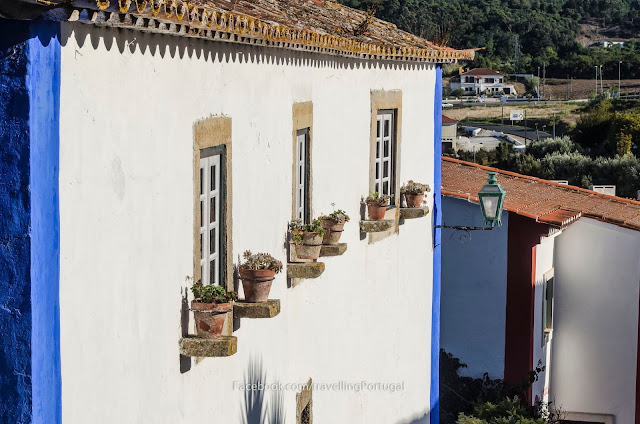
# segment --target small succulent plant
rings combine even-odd
[[[335,203],[331,203],[332,207],[334,207],[334,212],[331,213],[327,215],[324,215],[320,216],[320,219],[325,220],[332,220],[338,223],[342,223],[347,222],[351,219],[350,218],[346,213],[345,211],[340,209],[336,210],[335,209]]]
[[[401,187],[401,192],[404,193],[415,194],[419,194],[425,192],[430,192],[431,190],[428,184],[424,184],[416,182],[412,180],[408,180],[406,184]]]
[[[191,288],[195,301],[205,303],[226,303],[232,300],[236,300],[237,298],[236,293],[232,291],[227,291],[224,287],[215,285],[204,285],[199,281],[191,287]]]
[[[246,261],[239,265],[239,267],[244,269],[257,270],[266,269],[273,270],[277,273],[281,272],[282,268],[282,262],[276,259],[268,253],[261,253],[253,254],[248,250],[243,253],[244,260]]]
[[[387,204],[389,200],[391,197],[390,195],[382,194],[378,192],[371,192],[365,201],[366,203],[381,204]]]
[[[300,219],[293,219],[289,225],[292,237],[293,242],[297,244],[302,243],[303,239],[305,233],[315,233],[323,237],[326,231],[321,220],[317,218],[308,224],[304,224]]]

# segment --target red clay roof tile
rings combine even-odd
[[[442,194],[478,202],[477,194],[487,181],[487,171],[499,172],[498,182],[507,192],[504,206],[506,210],[559,228],[563,228],[583,216],[640,231],[640,202],[599,193],[577,187],[560,184],[550,181],[449,158],[442,158]]]

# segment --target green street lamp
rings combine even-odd
[[[478,194],[485,225],[490,225],[491,228],[501,225],[501,217],[506,191],[497,183],[496,172],[489,172],[488,183],[482,188]]]

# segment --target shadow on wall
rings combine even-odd
[[[285,420],[284,404],[283,393],[279,390],[270,390],[270,395],[267,403],[265,396],[266,372],[263,367],[262,360],[252,356],[249,362],[244,378],[243,412],[240,418],[242,424],[283,424]],[[277,382],[274,382],[273,386],[277,386]]]
[[[272,47],[247,45],[229,42],[139,31],[123,28],[101,27],[79,23],[62,25],[61,44],[65,47],[72,36],[81,49],[89,41],[95,51],[102,44],[109,51],[116,47],[121,54],[134,53],[138,48],[142,54],[159,55],[163,58],[168,55],[172,58],[203,59],[208,62],[216,63],[260,63],[321,68],[350,69],[363,69],[424,70],[436,65],[428,63],[366,60]],[[75,59],[82,57],[78,54]],[[190,82],[184,81],[185,86]]]
[[[424,413],[423,415],[412,419],[409,421],[407,420],[398,422],[398,424],[430,424],[430,417],[428,413]]]
[[[180,311],[181,323],[181,336],[185,338],[188,334],[189,318],[188,288],[185,286],[183,290],[181,287],[181,307]],[[187,356],[182,355],[181,354],[179,358],[180,362],[180,372],[184,373],[188,372],[191,368],[191,358]]]

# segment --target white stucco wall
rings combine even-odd
[[[313,415],[317,423],[405,423],[421,416],[428,421],[429,398],[432,277],[432,217],[406,221],[399,233],[371,245],[360,239],[358,227],[360,197],[368,192],[371,89],[402,89],[403,103],[401,181],[412,179],[433,185],[433,100],[435,73],[432,65],[383,64],[292,52],[64,23],[62,41],[60,181],[61,269],[60,297],[63,421],[68,424],[242,422],[244,393],[233,389],[234,381],[241,382],[253,360],[261,360],[269,382],[304,383],[311,377],[316,382],[405,382],[401,393],[313,391]],[[325,258],[326,270],[321,277],[288,289],[283,273],[275,278],[270,297],[281,299],[282,313],[273,319],[242,320],[238,331],[238,353],[228,358],[208,358],[193,364],[188,372],[180,373],[178,347],[181,330],[181,298],[193,273],[193,123],[213,115],[226,115],[233,119],[233,258],[246,249],[269,252],[285,262],[284,240],[291,213],[292,103],[313,100],[313,216],[331,211],[332,201],[352,217],[341,240],[349,244],[343,257]],[[282,392],[287,424],[295,422],[295,391]]]
[[[587,413],[614,414],[616,423],[632,423],[635,419],[635,409],[638,321],[638,289],[640,278],[640,233],[590,219],[582,218],[566,229],[556,238],[554,332],[552,349],[551,398],[566,411]]]
[[[548,403],[549,397],[549,389],[551,370],[551,363],[550,359],[553,330],[545,333],[543,327],[544,301],[544,290],[545,274],[554,269],[554,253],[555,239],[562,233],[558,232],[553,235],[554,236],[541,238],[541,242],[535,248],[535,270],[534,317],[533,350],[533,366],[534,370],[539,364],[545,369],[538,376],[538,380],[532,384],[532,402],[536,402],[536,397]]]
[[[443,230],[442,239],[442,283],[441,306],[441,347],[467,364],[468,368],[459,370],[461,374],[473,377],[481,377],[486,372],[493,378],[504,378],[507,271],[507,237],[509,218],[509,213],[504,211],[502,217],[502,225],[490,231],[472,231],[468,233],[447,229]],[[442,203],[444,224],[455,226],[483,226],[483,218],[479,205],[460,199],[443,196]]]

